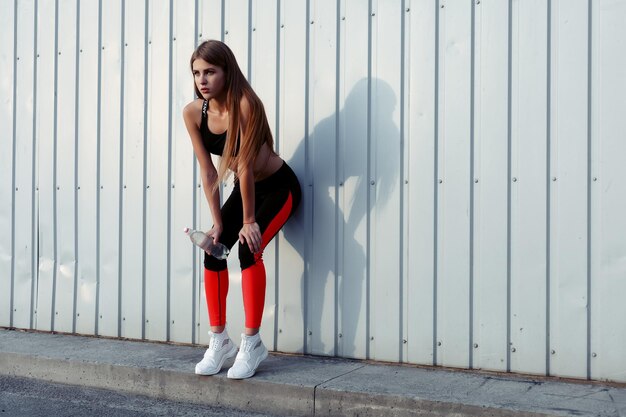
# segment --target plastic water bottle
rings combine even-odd
[[[195,230],[185,227],[184,231],[189,237],[192,242],[199,247],[212,256],[218,259],[226,259],[229,253],[229,249],[224,245],[220,243],[214,243],[212,238],[211,238],[204,233],[200,231]]]

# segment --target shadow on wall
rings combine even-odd
[[[347,96],[343,109],[316,124],[308,140],[309,178],[302,174],[304,167],[299,172],[303,193],[302,203],[295,216],[284,228],[284,236],[298,251],[305,263],[306,279],[301,279],[301,305],[305,310],[305,353],[359,357],[367,357],[367,329],[370,321],[367,315],[368,269],[367,248],[383,248],[385,243],[370,241],[368,234],[368,222],[372,208],[388,201],[397,182],[400,167],[383,161],[401,160],[401,154],[389,159],[399,148],[399,129],[392,118],[398,101],[389,83],[379,79],[371,79],[371,113],[368,115],[368,78],[358,81]],[[293,166],[305,160],[305,141],[303,137],[297,150],[288,163]],[[370,165],[368,177],[368,132],[370,128]],[[288,314],[289,309],[279,305],[280,314]],[[302,235],[306,243],[302,246]],[[369,181],[375,181],[375,188]]]

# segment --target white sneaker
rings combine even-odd
[[[231,358],[237,353],[237,347],[230,338],[225,330],[221,333],[217,334],[210,331],[208,332],[211,337],[209,347],[206,351],[202,360],[196,364],[195,373],[201,375],[213,375],[218,373],[221,369],[226,359]]]
[[[261,362],[268,357],[268,351],[262,342],[259,333],[253,336],[247,336],[242,333],[242,338],[241,345],[233,366],[228,370],[228,378],[235,379],[243,379],[251,377],[255,374],[256,370]]]

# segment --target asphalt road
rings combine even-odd
[[[177,416],[215,416],[258,417],[271,415],[240,411],[231,409],[155,399],[149,397],[133,395],[106,390],[72,386],[30,379],[0,376],[0,417],[45,417],[53,416],[64,417],[77,416],[102,417],[107,416],[128,417]]]

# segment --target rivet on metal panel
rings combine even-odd
[[[438,181],[440,184],[444,182],[442,181],[444,180],[440,179]]]
[[[475,347],[473,348],[478,348],[478,344],[476,343],[475,342],[473,346]]]
[[[285,27],[284,24],[280,24],[282,25],[279,27],[284,28]]]
[[[403,344],[407,344],[408,343],[407,339],[403,339]]]
[[[312,20],[311,19],[310,24],[314,24],[314,20]]]
[[[407,7],[406,12],[410,12],[410,8],[408,8]]]
[[[480,0],[477,0],[476,4],[480,4]]]
[[[37,54],[37,58],[41,57],[40,56],[40,54]],[[81,51],[82,53],[82,50]]]
[[[551,351],[552,356],[553,355],[557,353],[556,352],[553,348]]]
[[[308,331],[308,335],[312,335],[312,331]]]
[[[61,55],[61,52],[59,50],[58,55]]]
[[[592,353],[592,357],[595,357],[593,358],[597,357],[597,355],[594,351],[594,353]]]
[[[370,341],[373,341],[374,339],[373,335],[370,339]]]
[[[103,189],[103,188],[102,184],[100,188]]]
[[[557,181],[557,177],[552,177],[552,181]]]
[[[149,323],[149,320],[146,319],[146,323]]]
[[[282,329],[278,329],[280,330],[277,332],[282,333]]]
[[[515,177],[513,177],[512,180],[513,182],[517,182],[517,178]]]
[[[151,187],[148,185],[145,187],[148,189]]]
[[[408,184],[410,182],[407,180],[405,180],[405,184]]]
[[[346,18],[345,16],[344,16],[342,16],[342,20],[344,20],[345,22]]]
[[[147,43],[150,44],[151,44],[151,40]]]
[[[18,191],[18,187],[16,187],[15,190]]]
[[[444,5],[442,3],[441,8],[444,8]]]
[[[172,188],[175,188],[175,184],[172,184]]]
[[[55,188],[58,190],[60,190],[60,187],[58,186]]]
[[[176,323],[174,322],[176,321],[172,320],[172,324]]]
[[[514,347],[512,347],[511,350],[511,352],[516,352],[516,348]]]
[[[54,315],[58,315],[58,311],[54,313],[56,314]]]
[[[99,317],[101,320],[103,316],[101,315]]]
[[[198,37],[201,38],[202,37],[202,33],[199,33]]]
[[[18,309],[14,309],[14,312],[18,311],[16,310]]]
[[[227,29],[224,33],[226,34],[224,35],[228,35],[229,33],[229,32]]]
[[[342,338],[343,334],[342,336],[342,333],[339,333],[338,336],[340,338]]]
[[[339,185],[341,188],[343,186],[343,182],[340,182]]]
[[[102,46],[102,50],[106,49],[105,48],[105,46]]]
[[[254,33],[256,30],[256,28],[251,29],[253,30]]]
[[[173,37],[173,41],[176,41],[176,37]]]
[[[442,346],[442,342],[440,340],[437,344],[437,346]]]
[[[77,313],[77,317],[81,316],[80,315],[80,313]]]
[[[371,182],[371,185],[375,185],[375,181],[373,179]]]
[[[125,321],[125,317],[123,317],[123,321]]]
[[[122,187],[125,189],[128,187],[125,185]]]
[[[372,11],[371,16],[375,16],[376,14],[377,13],[373,12]]]
[[[480,182],[479,181],[477,178],[473,181],[476,183]]]
[[[77,190],[80,190],[82,188],[79,186],[78,185]]]
[[[595,177],[594,176],[593,181],[597,181],[597,177]]]

